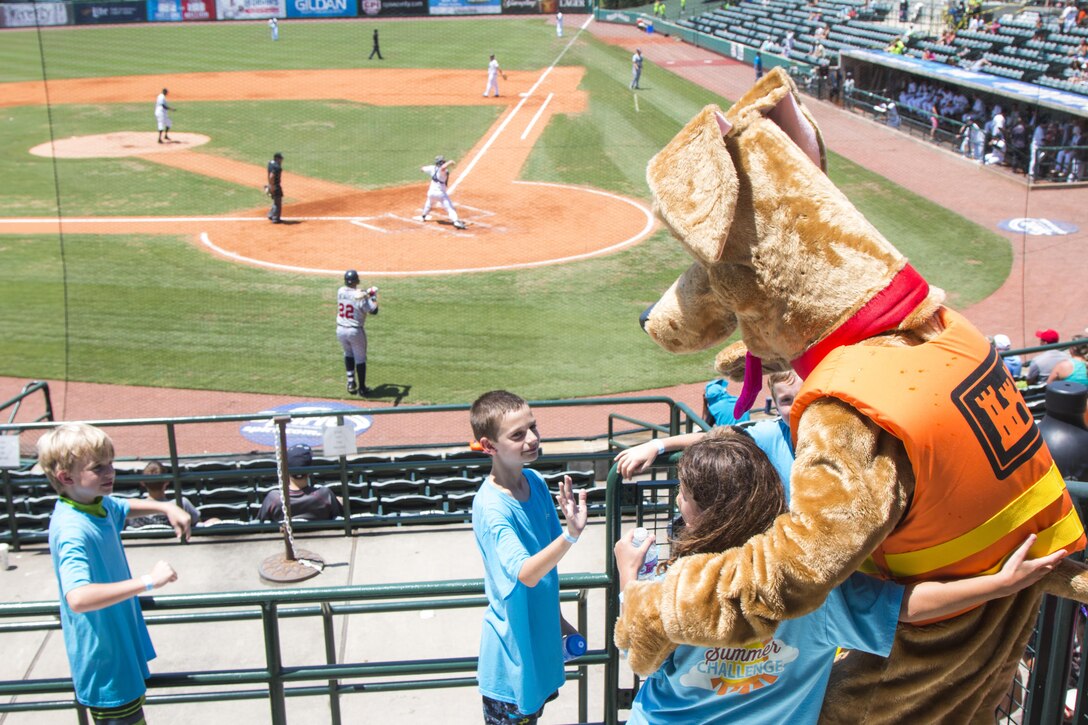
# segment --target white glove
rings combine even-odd
[[[370,298],[376,298],[379,290],[377,286],[374,286],[367,288],[366,293]]]

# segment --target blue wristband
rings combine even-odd
[[[579,538],[570,536],[565,530],[562,535],[564,539],[572,544],[578,543]]]

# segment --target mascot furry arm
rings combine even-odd
[[[760,380],[748,352],[762,360],[764,370],[829,369],[820,362],[833,357],[849,372],[860,358],[886,360],[889,348],[910,355],[947,354],[949,340],[967,341],[973,364],[990,376],[981,378],[992,415],[1016,416],[1017,435],[1029,437],[1034,426],[1008,390],[1002,367],[970,324],[942,306],[943,292],[930,287],[827,178],[822,137],[785,72],[775,68],[725,114],[712,105],[703,110],[649,163],[647,175],[659,215],[695,261],[644,316],[644,327],[657,344],[673,352],[699,351],[723,341],[739,327],[743,341],[720,351],[717,369],[735,379]],[[644,675],[656,669],[677,643],[737,647],[768,636],[782,620],[801,616],[819,607],[829,592],[872,556],[883,558],[890,539],[907,531],[942,531],[949,513],[924,507],[944,485],[931,471],[953,469],[960,452],[953,445],[922,448],[939,466],[919,469],[927,476],[923,490],[907,446],[916,446],[917,427],[903,431],[882,418],[886,409],[852,395],[814,391],[793,413],[797,456],[792,474],[790,512],[778,518],[770,530],[727,552],[689,557],[674,564],[661,583],[635,582],[625,590],[624,612],[616,627],[616,644],[629,650],[632,669]],[[1067,561],[1033,587],[933,625],[900,625],[890,658],[855,668],[845,683],[833,677],[823,715],[850,721],[897,722],[913,716],[961,722],[984,716],[1006,687],[1031,629],[1042,591],[1088,601],[1088,578],[1083,567]],[[1024,485],[1046,500],[1045,521],[987,531],[982,550],[964,555],[982,569],[923,568],[901,581],[969,576],[993,566],[996,552],[1010,553],[1029,531],[1046,532],[1031,555],[1084,544],[1084,536],[1059,476],[1044,473],[1050,460],[1045,450],[1031,458],[1032,476]],[[948,490],[958,490],[988,479],[960,466]],[[924,391],[948,410],[951,389]],[[877,387],[897,388],[884,370],[877,369]],[[920,410],[916,393],[900,410]],[[827,703],[840,703],[840,711],[829,716]],[[967,402],[981,405],[982,393]],[[966,415],[954,422],[962,431]]]

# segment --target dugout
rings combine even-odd
[[[1064,121],[1072,116],[1088,120],[1088,96],[998,76],[961,67],[873,50],[844,49],[839,52],[842,71],[853,75],[857,91],[866,91],[894,100],[899,88],[911,81],[927,81],[954,88],[968,95],[981,96],[988,106],[999,103],[1007,108],[1017,103],[1023,108],[1040,108]]]

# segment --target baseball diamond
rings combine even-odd
[[[343,382],[325,373],[334,354],[327,327],[328,280],[352,268],[382,287],[384,313],[374,323],[368,385],[400,385],[407,403],[464,401],[478,394],[480,385],[508,387],[534,399],[594,395],[705,381],[712,374],[710,354],[670,358],[647,346],[633,316],[646,305],[646,292],[688,265],[686,256],[652,220],[644,177],[646,162],[695,111],[721,96],[666,70],[668,57],[691,47],[634,33],[614,45],[595,38],[609,26],[593,22],[556,37],[550,17],[396,21],[381,25],[383,64],[367,64],[373,25],[348,21],[292,23],[273,45],[264,22],[158,25],[44,30],[40,51],[32,33],[6,31],[0,107],[8,132],[0,136],[0,172],[15,182],[0,203],[1,301],[9,342],[0,376],[342,398]],[[831,173],[850,198],[962,307],[984,298],[1006,279],[1012,254],[1003,238],[834,155]],[[439,208],[425,224],[417,219],[430,181],[418,171],[438,154],[458,160],[448,190],[468,228],[458,231]],[[284,152],[284,225],[266,222],[266,163],[272,151]],[[148,102],[169,87],[173,143],[158,144],[148,122]],[[493,52],[507,74],[500,98],[481,98],[482,60]],[[647,57],[638,98],[627,89],[635,43]],[[729,74],[732,61],[710,62],[692,59],[690,72]],[[49,115],[45,111],[39,51],[47,56]],[[43,143],[63,158],[44,159],[27,152]],[[62,289],[70,303],[67,317],[54,314]]]
[[[653,231],[653,220],[645,203],[588,187],[518,181],[522,167],[551,117],[558,113],[580,113],[587,100],[578,87],[585,71],[569,67],[514,75],[511,85],[522,93],[504,98],[510,104],[468,155],[456,178],[471,227],[463,231],[450,225],[423,225],[418,219],[419,184],[366,191],[285,171],[290,224],[274,236],[248,220],[261,218],[261,208],[242,209],[222,217],[153,219],[104,217],[66,219],[66,228],[73,233],[184,233],[210,251],[236,261],[274,269],[333,275],[357,263],[359,246],[366,247],[366,274],[412,275],[521,268],[582,259],[619,250],[640,241]],[[423,69],[264,72],[258,75],[245,72],[164,76],[180,95],[191,101],[236,100],[237,89],[246,88],[248,100],[347,98],[361,103],[427,106],[444,97],[462,96],[458,103],[491,103],[469,92],[474,82],[464,74]],[[83,158],[131,156],[246,186],[263,175],[256,165],[237,162],[194,149],[208,141],[206,136],[174,133],[174,144],[159,147],[137,133],[66,139],[53,146],[56,156]],[[158,76],[99,79],[71,79],[52,82],[49,101],[55,104],[127,103],[138,100],[147,82],[160,83]],[[40,83],[7,84],[1,106],[42,102]],[[34,233],[51,219],[0,219],[0,233]],[[561,209],[565,224],[556,227],[548,220]],[[29,152],[45,156],[51,146],[43,143]]]

